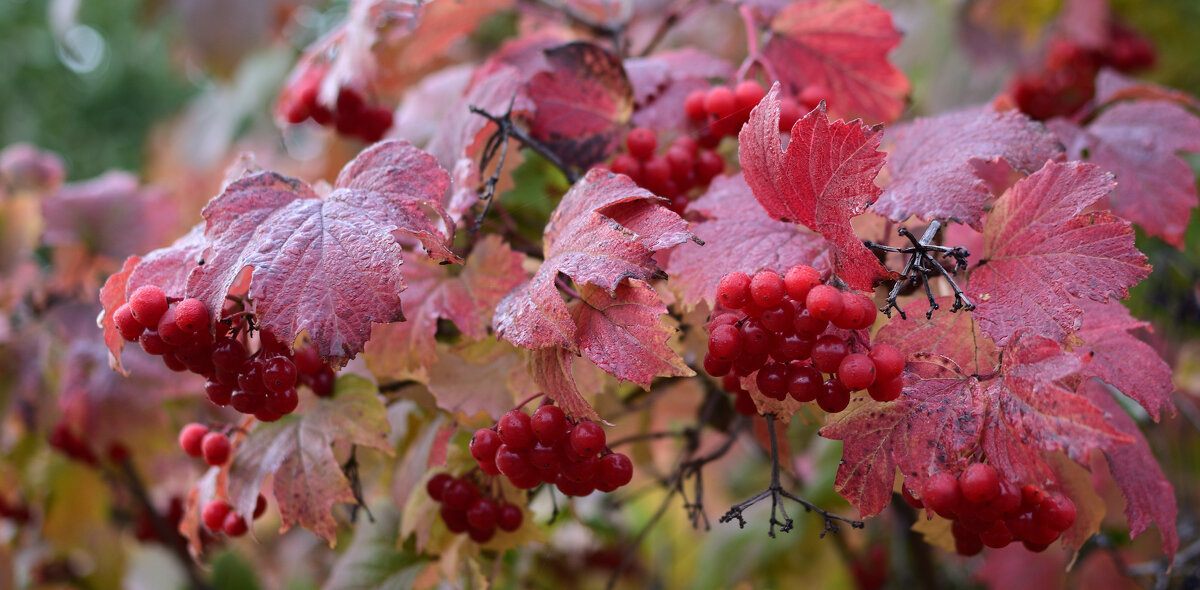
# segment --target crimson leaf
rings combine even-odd
[[[733,69],[726,61],[694,48],[685,48],[680,50],[658,53],[652,56],[626,59],[624,66],[633,89],[634,109],[632,124],[655,129],[687,128],[691,123],[681,106],[689,93],[698,90],[707,90],[711,85],[708,79],[729,77]]]
[[[1046,160],[1060,157],[1062,150],[1055,137],[1038,124],[1016,111],[996,112],[986,109],[972,109],[929,118],[920,118],[911,123],[893,128],[889,134],[891,148],[887,171],[889,182],[873,210],[900,222],[913,215],[928,219],[955,219],[979,229],[984,213],[984,205],[992,196],[987,183],[979,176],[980,166],[1002,161],[1015,170],[1028,175],[1040,168]]]
[[[1144,407],[1156,421],[1164,408],[1174,411],[1170,393],[1174,390],[1171,369],[1153,348],[1130,333],[1130,331],[1146,327],[1147,323],[1134,319],[1125,306],[1115,301],[1100,303],[1084,299],[1076,301],[1083,311],[1082,326],[1075,335],[1083,343],[1074,349],[1088,360],[1080,374],[1096,377],[1114,387]]]
[[[457,257],[446,248],[447,237],[425,211],[431,210],[446,218],[438,202],[448,186],[448,177],[432,157],[405,142],[389,141],[373,145],[348,164],[337,179],[332,194],[320,199],[304,182],[267,171],[236,180],[204,208],[210,252],[204,265],[192,271],[188,280],[188,295],[200,298],[211,309],[220,309],[230,288],[244,268],[253,267],[249,289],[259,324],[289,344],[303,331],[307,331],[322,357],[341,363],[362,351],[373,324],[402,319],[399,294],[405,287],[400,270],[402,248],[394,234],[417,240],[436,258],[457,262]]]
[[[901,34],[894,27],[888,10],[864,0],[804,0],[790,5],[775,16],[770,25],[772,35],[763,50],[775,73],[795,96],[807,85],[823,86],[829,93],[830,109],[839,116],[862,117],[876,121],[891,121],[896,119],[904,108],[910,85],[904,74],[887,60],[887,54],[900,43]]]
[[[983,332],[1002,345],[1020,328],[1061,341],[1067,334],[1079,328],[1082,311],[1071,297],[1087,298],[1101,303],[1111,296],[1126,298],[1128,289],[1150,273],[1145,256],[1135,248],[1131,225],[1107,211],[1083,211],[1112,190],[1112,177],[1093,165],[1076,162],[1061,164],[1048,162],[1041,170],[1020,181],[998,200],[985,222],[982,258],[970,275],[967,292],[978,306],[975,315]]]
[[[694,233],[705,242],[705,247],[685,243],[665,253],[663,266],[672,277],[670,285],[685,306],[693,306],[704,300],[713,309],[718,282],[726,274],[737,271],[751,273],[764,269],[771,269],[781,273],[798,264],[808,264],[822,271],[833,270],[829,255],[830,245],[819,235],[797,225],[773,220],[755,203],[753,193],[740,172],[734,177],[721,176],[714,179],[706,193],[690,204],[688,211],[704,218],[693,226]]]
[[[778,132],[779,116],[779,85],[775,84],[752,113],[739,135],[739,156],[745,179],[760,204],[773,219],[802,224],[819,233],[832,245],[839,277],[856,290],[870,290],[875,279],[882,277],[886,272],[872,252],[864,246],[851,227],[849,219],[861,213],[881,193],[873,181],[884,163],[885,153],[877,150],[881,137],[881,126],[868,127],[858,122],[829,121],[823,108],[817,108],[796,122],[791,131],[791,140],[785,152]]]
[[[1089,161],[1115,174],[1117,186],[1108,198],[1113,211],[1178,248],[1183,248],[1183,237],[1191,212],[1198,202],[1194,175],[1189,165],[1177,152],[1200,152],[1200,119],[1178,104],[1160,100],[1145,100],[1114,104],[1082,128],[1066,120],[1057,119],[1048,123],[1067,146],[1069,157]]]

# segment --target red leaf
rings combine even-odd
[[[705,218],[693,226],[693,231],[706,245],[682,244],[660,257],[666,270],[672,276],[669,285],[685,306],[694,306],[706,300],[710,308],[715,307],[715,295],[720,278],[734,270],[751,274],[763,269],[770,269],[780,273],[797,264],[807,264],[823,271],[833,270],[829,252],[831,246],[819,235],[797,225],[771,219],[762,208],[755,203],[753,194],[740,173],[734,177],[721,176],[714,179],[706,193],[690,205],[688,210]]]
[[[262,480],[268,475],[274,474],[273,487],[282,520],[283,531],[298,523],[326,540],[331,546],[336,542],[336,523],[330,511],[334,503],[355,503],[351,487],[331,447],[335,441],[370,447],[391,455],[392,448],[387,439],[389,428],[385,407],[378,395],[377,389],[360,376],[340,377],[334,398],[318,400],[315,407],[301,416],[288,416],[276,422],[259,424],[240,445],[228,470],[230,503],[241,514],[252,514]]]
[[[454,261],[458,258],[446,248],[442,230],[425,213],[427,207],[447,218],[437,203],[450,181],[432,157],[404,142],[387,141],[371,147],[346,166],[329,196],[321,200],[304,182],[269,172],[254,174],[234,182],[204,208],[212,254],[189,277],[187,294],[201,298],[212,309],[219,309],[229,289],[245,267],[253,267],[249,291],[260,325],[276,334],[282,342],[291,343],[301,331],[307,330],[322,357],[341,363],[362,351],[372,324],[402,319],[399,294],[405,287],[400,271],[402,248],[392,233],[415,237],[435,257]]]
[[[405,277],[408,287],[405,293],[405,322],[375,325],[365,351],[373,372],[399,378],[409,375],[423,375],[437,359],[436,342],[438,318],[450,319],[469,340],[480,340],[486,336],[493,309],[503,296],[525,279],[522,254],[514,252],[499,236],[489,235],[480,240],[461,269],[435,263],[427,259],[410,260],[405,267]]]
[[[779,116],[779,87],[777,83],[753,111],[739,135],[739,156],[745,179],[759,202],[773,219],[802,224],[818,232],[833,246],[839,276],[854,289],[869,290],[875,280],[887,273],[850,227],[850,218],[862,213],[881,192],[872,182],[883,165],[886,154],[877,150],[881,137],[879,126],[869,128],[859,122],[829,121],[821,107],[809,113],[793,126],[789,145],[786,151],[782,147],[778,130]]]
[[[1145,100],[1117,104],[1106,109],[1082,129],[1066,120],[1056,119],[1048,123],[1068,147],[1070,158],[1087,160],[1113,173],[1118,184],[1108,199],[1113,212],[1137,224],[1150,233],[1181,249],[1191,210],[1198,202],[1195,178],[1190,165],[1176,153],[1200,151],[1200,119],[1178,104],[1159,100]]]
[[[131,292],[142,286],[149,285],[159,286],[169,297],[183,297],[186,293],[188,276],[193,270],[199,267],[209,243],[204,234],[204,223],[198,223],[186,234],[175,241],[171,246],[152,251],[145,256],[129,276],[128,291]]]
[[[639,363],[655,363],[644,357],[658,347],[651,347],[637,357],[616,362],[609,358],[609,342],[601,346],[596,340],[594,317],[580,312],[573,318],[555,282],[561,272],[578,284],[585,300],[595,297],[588,286],[598,287],[614,299],[632,291],[621,289],[623,283],[642,282],[665,276],[653,260],[656,252],[695,238],[688,230],[686,221],[664,206],[664,201],[634,184],[628,177],[595,168],[569,190],[553,213],[544,233],[544,261],[532,280],[511,291],[498,305],[492,323],[498,335],[518,346],[535,350],[531,365],[534,378],[570,414],[581,418],[595,413],[579,395],[566,359],[581,348],[590,360],[619,377],[643,381],[634,367]],[[632,325],[625,329],[660,330],[657,314],[646,314],[638,319],[648,325]]]
[[[576,323],[579,347],[585,356],[602,369],[620,379],[634,382],[647,389],[656,376],[690,376],[694,373],[666,342],[675,330],[661,323],[659,316],[667,313],[667,309],[651,287],[641,282],[630,282],[619,285],[614,296],[595,286],[585,286],[580,289],[584,300],[573,306],[571,311]]]
[[[818,85],[828,90],[831,109],[839,117],[860,117],[883,122],[895,120],[904,108],[910,85],[904,74],[887,60],[887,54],[899,44],[901,36],[886,9],[862,0],[805,0],[792,4],[776,15],[770,26],[773,34],[763,50],[775,73],[795,96],[807,85]]]
[[[955,219],[979,229],[984,212],[984,204],[993,197],[987,183],[979,175],[981,165],[1002,161],[1013,169],[1028,175],[1040,168],[1046,160],[1060,158],[1063,150],[1052,134],[1017,111],[996,112],[986,109],[972,109],[930,118],[920,118],[909,124],[893,128],[889,135],[892,149],[888,162],[889,183],[873,207],[876,212],[901,222],[913,214],[926,219]]]
[[[907,305],[904,310],[909,319],[894,318],[882,327],[876,335],[875,342],[884,342],[894,345],[908,358],[922,353],[943,356],[951,360],[964,370],[974,374],[986,374],[995,368],[999,359],[995,343],[981,332],[971,313],[965,312],[955,313],[935,312],[930,320],[925,317],[929,304],[927,299],[919,298]],[[942,310],[950,309],[954,297],[947,296],[936,300]]]
[[[1170,101],[1193,110],[1200,110],[1200,100],[1182,91],[1158,85],[1139,79],[1126,77],[1110,69],[1103,68],[1097,76],[1096,85],[1095,101],[1101,105],[1118,101],[1142,99]]]
[[[624,67],[633,89],[634,109],[632,120],[633,125],[659,130],[688,128],[691,123],[682,107],[687,95],[696,90],[706,90],[711,87],[710,78],[729,78],[734,70],[726,61],[694,48],[685,48],[678,50],[659,53],[646,57],[625,59]]]
[[[1107,387],[1095,380],[1089,379],[1082,386],[1080,392],[1096,406],[1105,412],[1112,426],[1132,439],[1132,444],[1109,444],[1102,449],[1108,461],[1114,480],[1126,499],[1125,511],[1130,527],[1130,538],[1135,537],[1145,531],[1152,522],[1159,528],[1168,562],[1172,560],[1178,548],[1178,538],[1176,530],[1177,505],[1173,487],[1162,471],[1148,444],[1136,424],[1109,392]]]
[[[90,180],[68,184],[42,200],[42,214],[46,224],[41,241],[50,246],[83,246],[90,253],[119,258],[163,244],[175,233],[178,214],[177,206],[164,191],[151,187],[142,187],[136,176],[125,172],[111,171]]]
[[[113,318],[115,311],[128,300],[127,287],[130,274],[141,260],[137,255],[126,258],[121,271],[110,276],[106,280],[100,291],[100,302],[103,307],[104,312],[100,319],[100,326],[103,330],[104,336],[104,343],[110,354],[109,359],[109,366],[125,375],[129,374],[122,366],[120,358],[125,342],[116,327]]]
[[[541,141],[569,165],[587,167],[608,157],[619,145],[621,130],[629,120],[632,112],[633,90],[619,58],[596,44],[584,42],[574,42],[544,51],[550,71],[539,72],[530,77],[525,90],[526,94],[537,105],[530,126],[530,136]]]
[[[1134,336],[1129,331],[1147,327],[1147,323],[1133,318],[1125,306],[1115,301],[1099,303],[1088,300],[1076,300],[1083,311],[1082,327],[1075,334],[1083,344],[1074,348],[1082,357],[1089,360],[1083,366],[1082,375],[1095,377],[1114,387],[1143,406],[1155,420],[1159,419],[1162,409],[1175,410],[1170,397],[1175,388],[1170,367],[1151,346]]]
[[[1146,257],[1136,249],[1131,225],[1107,211],[1083,211],[1113,189],[1112,177],[1093,165],[1074,162],[1063,164],[1048,162],[1040,171],[1020,181],[996,202],[984,226],[984,250],[980,261],[969,277],[968,293],[978,307],[974,314],[984,332],[1002,345],[1019,329],[1027,328],[1037,334],[1061,341],[1067,333],[1079,329],[1082,310],[1071,297],[1087,298],[1101,303],[1111,296],[1125,298],[1129,288],[1149,274]]]

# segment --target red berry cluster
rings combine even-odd
[[[344,86],[339,89],[334,111],[318,102],[320,87],[329,67],[313,65],[301,71],[281,94],[277,111],[287,123],[298,124],[310,118],[322,126],[332,125],[342,135],[356,137],[368,143],[380,140],[393,123],[393,111],[385,106],[368,104],[363,94],[353,88]]]
[[[239,412],[253,415],[261,421],[272,422],[295,410],[299,401],[295,387],[298,383],[309,386],[317,396],[330,396],[333,390],[334,374],[329,366],[321,362],[315,350],[310,347],[301,348],[294,355],[289,346],[277,340],[270,331],[259,330],[260,348],[250,355],[241,337],[252,330],[247,314],[231,310],[217,325],[216,337],[210,330],[210,313],[202,301],[193,298],[171,301],[158,286],[141,286],[114,313],[113,321],[122,338],[130,342],[137,341],[145,352],[161,357],[168,368],[177,372],[189,371],[206,377],[205,391],[209,401],[218,406],[230,405]]]
[[[1108,41],[1102,48],[1086,48],[1066,39],[1055,39],[1050,42],[1041,69],[1021,75],[1014,80],[1010,88],[1010,93],[1020,110],[1035,119],[1043,120],[1059,116],[1070,116],[1090,101],[1095,93],[1095,78],[1102,67],[1110,67],[1123,72],[1137,71],[1152,66],[1156,58],[1155,49],[1149,41],[1124,25],[1113,23],[1108,32]]]
[[[739,396],[735,405],[741,413],[751,413],[752,403],[738,379],[755,375],[755,384],[764,395],[781,402],[789,395],[798,402],[815,401],[826,412],[840,412],[847,407],[852,391],[866,389],[877,401],[891,401],[900,396],[905,358],[896,348],[883,342],[868,348],[858,337],[847,337],[844,331],[858,331],[872,326],[878,313],[873,301],[863,294],[841,290],[823,283],[821,273],[808,265],[789,268],[784,277],[771,270],[760,271],[752,277],[740,272],[729,273],[720,280],[717,296],[718,305],[708,325],[710,336],[703,367],[711,375],[724,378],[725,388]]]
[[[696,140],[686,135],[678,136],[662,155],[655,155],[659,143],[654,132],[646,127],[637,127],[630,131],[625,140],[627,153],[618,154],[609,166],[613,172],[627,175],[640,186],[658,195],[671,200],[671,208],[681,215],[688,202],[687,193],[694,188],[705,189],[713,179],[724,170],[725,163],[722,157],[710,149],[701,150]]]
[[[590,421],[572,422],[559,407],[547,404],[540,407],[531,416],[518,409],[507,412],[494,427],[477,430],[470,443],[470,451],[483,472],[490,475],[504,474],[519,489],[531,489],[542,483],[553,484],[564,494],[570,496],[585,496],[594,491],[610,492],[631,482],[633,469],[631,460],[624,454],[614,453],[606,447],[606,433],[598,423]]]
[[[248,524],[245,518],[234,510],[225,500],[215,499],[208,502],[201,511],[201,519],[207,529],[212,532],[218,534],[222,532],[231,537],[238,537],[244,535],[248,529]],[[254,520],[260,518],[265,511],[267,506],[266,498],[260,493],[257,497],[253,515]]]
[[[183,427],[179,435],[179,444],[187,455],[198,458],[203,458],[206,463],[211,466],[222,466],[229,460],[232,450],[230,441],[225,433],[210,430],[207,426],[196,423],[190,423]]]
[[[701,145],[714,148],[723,136],[736,136],[744,124],[748,121],[751,110],[762,100],[766,93],[761,84],[753,80],[746,80],[734,87],[716,86],[706,91],[697,90],[687,96],[684,105],[685,113],[694,123],[704,125],[701,136]],[[803,111],[810,111],[829,95],[828,89],[818,85],[805,86],[797,97],[784,96],[780,98],[780,112],[779,131],[789,132],[796,121],[803,115]]]
[[[958,553],[969,556],[979,553],[983,547],[1002,548],[1016,541],[1022,542],[1029,551],[1041,552],[1075,523],[1076,509],[1072,501],[1061,493],[1048,493],[1040,487],[1030,484],[1024,485],[1001,479],[995,468],[986,463],[977,462],[970,465],[957,477],[945,472],[936,473],[927,480],[919,500],[905,482],[902,497],[916,509],[927,508],[945,518],[953,520],[952,531]]]
[[[497,528],[506,532],[514,532],[520,528],[523,517],[521,509],[513,504],[483,495],[474,481],[464,476],[456,478],[447,473],[440,473],[433,476],[426,484],[426,490],[430,497],[441,504],[440,515],[448,530],[456,534],[467,533],[471,539],[477,543],[485,543],[493,537]]]

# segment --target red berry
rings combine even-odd
[[[728,87],[721,86],[717,86],[710,89],[705,98],[704,106],[709,115],[718,118],[723,118],[732,115],[737,109],[736,99],[733,93]]]
[[[893,401],[901,396],[903,389],[903,378],[898,376],[885,380],[880,379],[877,368],[876,380],[868,388],[868,392],[873,399],[880,402],[884,402]]]
[[[456,534],[460,534],[468,531],[470,527],[467,520],[465,508],[460,509],[451,507],[447,504],[443,504],[439,511],[441,518],[449,531]]]
[[[944,472],[934,474],[927,479],[922,495],[926,507],[944,518],[953,518],[958,513],[961,502],[961,493],[956,478],[951,474]]]
[[[217,432],[210,432],[204,436],[202,443],[202,451],[203,457],[206,463],[211,466],[219,466],[223,465],[228,461],[231,451],[231,446],[228,437],[221,433]]]
[[[734,95],[737,108],[740,111],[749,111],[759,104],[766,94],[761,84],[753,80],[747,80],[740,83],[734,90]]]
[[[123,304],[113,313],[113,322],[119,333],[123,339],[129,342],[136,341],[146,328],[134,317],[129,304]]]
[[[281,393],[293,388],[296,384],[297,372],[295,364],[289,359],[283,356],[274,356],[264,362],[262,372],[262,380],[267,390]]]
[[[800,105],[807,110],[811,110],[817,108],[822,100],[829,101],[829,90],[821,85],[812,84],[803,88],[797,98]]]
[[[232,392],[231,388],[217,381],[210,380],[205,382],[205,390],[206,396],[210,402],[217,406],[222,407],[230,403]]]
[[[297,370],[298,374],[307,375],[317,374],[324,366],[315,347],[311,346],[306,346],[296,350],[293,360]],[[244,358],[244,349],[241,356]]]
[[[873,346],[868,355],[875,364],[877,381],[888,380],[901,375],[905,366],[905,357],[895,346],[885,343],[878,343]]]
[[[680,147],[671,147],[666,153],[665,157],[670,167],[672,179],[683,184],[689,182],[694,172],[696,160],[694,153],[686,148]]]
[[[787,272],[784,277],[785,288],[789,297],[798,302],[804,302],[810,290],[821,283],[821,273],[811,266],[805,265],[801,265],[790,268]]]
[[[743,390],[736,393],[736,396],[734,402],[734,409],[740,414],[748,416],[752,416],[758,413],[755,403],[749,393]]]
[[[645,161],[652,157],[657,149],[657,137],[653,131],[645,127],[636,127],[629,132],[625,139],[625,144],[629,153],[637,159]]]
[[[870,327],[876,319],[877,311],[872,300],[863,294],[851,292],[842,292],[842,310],[832,321],[836,327],[851,330],[864,329]]]
[[[498,423],[498,431],[501,441],[513,449],[525,449],[531,447],[535,439],[532,427],[531,420],[529,415],[520,410],[514,409],[503,415]]]
[[[706,92],[702,90],[695,90],[686,97],[684,103],[684,111],[688,118],[696,122],[702,122],[707,118],[708,114],[706,106]]]
[[[1035,520],[1054,531],[1061,532],[1067,530],[1074,524],[1076,517],[1076,508],[1072,501],[1063,495],[1055,493],[1048,496],[1035,510]]]
[[[260,492],[257,496],[252,518],[256,520],[256,519],[260,518],[265,511],[267,507],[267,500]]]
[[[290,414],[298,407],[299,399],[297,391],[292,387],[281,392],[271,391],[267,393],[264,408],[272,413],[281,416]]]
[[[956,553],[965,556],[971,556],[976,555],[981,552],[984,546],[978,534],[971,532],[960,522],[955,520],[952,526],[952,532],[955,542]]]
[[[866,389],[875,381],[875,365],[866,354],[854,353],[845,356],[840,362],[836,372],[839,380],[845,387],[852,391]]]
[[[998,473],[991,465],[982,463],[972,463],[960,475],[958,480],[961,494],[969,502],[978,504],[991,501],[1000,495],[1000,483]]]
[[[265,393],[240,390],[234,390],[231,396],[230,405],[237,411],[243,414],[255,414],[265,406],[267,399]]]
[[[814,340],[794,334],[789,334],[781,338],[777,337],[775,340],[776,348],[770,352],[771,357],[782,362],[787,362],[797,360],[801,360],[809,358],[814,344]]]
[[[156,329],[161,318],[168,311],[168,304],[165,293],[159,287],[152,285],[145,285],[135,290],[129,299],[128,304],[133,315],[145,328]]]
[[[772,335],[764,328],[759,320],[753,319],[746,319],[742,324],[740,328],[741,336],[741,353],[738,358],[749,355],[752,356],[764,356],[768,354],[772,347]]]
[[[841,313],[843,305],[841,294],[836,288],[822,284],[813,287],[806,297],[805,306],[812,316],[820,320],[831,321]]]
[[[906,482],[902,486],[902,496],[906,503],[907,503],[913,508],[918,510],[924,508],[924,505],[922,501],[914,496]]]
[[[799,335],[803,337],[815,340],[825,332],[829,322],[813,317],[807,309],[801,309],[796,315],[794,323],[795,332]]]
[[[724,171],[725,167],[725,160],[718,154],[714,151],[708,150],[704,150],[697,155],[696,174],[702,185],[706,185],[713,179]]]
[[[751,278],[743,272],[733,272],[723,276],[718,285],[717,298],[722,305],[730,309],[740,309],[750,300],[750,292]]]
[[[495,456],[495,463],[500,472],[512,479],[518,479],[527,476],[530,472],[534,471],[534,467],[525,451],[516,449],[506,444],[502,444],[497,450]]]
[[[198,299],[194,298],[186,298],[175,305],[175,322],[180,329],[187,333],[196,333],[208,328],[210,319],[208,311],[204,303]]]
[[[598,482],[608,489],[616,489],[628,484],[632,480],[633,465],[628,456],[620,453],[613,453],[600,458],[597,467],[598,471],[597,478]],[[600,489],[599,483],[596,488]]]
[[[187,455],[198,458],[203,455],[202,442],[206,435],[210,433],[209,429],[203,425],[196,423],[191,423],[184,426],[179,435],[179,443],[181,447]]]
[[[593,456],[604,448],[607,440],[603,428],[595,422],[585,421],[576,425],[570,435],[569,443],[572,449],[580,455],[587,457]]]
[[[214,365],[218,368],[230,370],[238,370],[245,363],[246,357],[246,351],[243,345],[239,341],[232,339],[224,339],[215,343],[212,352],[212,360]]]
[[[550,405],[543,405],[534,412],[531,418],[531,427],[537,440],[545,444],[552,444],[557,442],[566,432],[568,425],[565,414],[558,406]]]
[[[1010,544],[1013,540],[1013,534],[1006,528],[1004,520],[997,520],[991,522],[989,526],[984,530],[980,532],[980,539],[985,546],[992,548],[1002,548]]]
[[[479,462],[494,462],[497,451],[502,444],[500,437],[493,429],[484,428],[476,431],[469,444],[469,450],[472,456]]]
[[[776,272],[769,270],[764,270],[755,274],[750,283],[750,292],[752,299],[756,305],[765,310],[777,306],[782,302],[785,295],[784,281]]]
[[[703,362],[704,370],[710,375],[714,377],[722,377],[728,374],[732,369],[732,362],[718,359],[710,353],[706,353]]]
[[[179,328],[175,320],[175,309],[169,308],[161,317],[156,330],[159,336],[164,342],[173,347],[181,346],[190,339],[190,334]]]
[[[243,517],[234,511],[230,511],[226,517],[222,528],[226,535],[233,537],[237,537],[245,534],[248,530],[248,525]]]
[[[831,334],[827,334],[818,338],[815,342],[811,354],[814,366],[823,373],[833,373],[837,371],[843,359],[849,353],[849,349],[844,338]]]
[[[490,530],[496,527],[498,515],[498,510],[495,501],[489,498],[481,497],[475,500],[466,511],[467,520],[470,526],[475,529],[482,530]]]
[[[671,179],[671,170],[669,162],[663,156],[653,156],[644,162],[642,169],[643,175],[642,183],[644,187],[656,193],[660,194],[664,193],[668,183]]]
[[[824,385],[821,374],[817,369],[807,364],[794,364],[789,367],[788,374],[788,392],[795,401],[803,402],[814,401],[824,390]]]
[[[213,532],[219,532],[223,530],[225,520],[231,510],[231,508],[227,502],[214,499],[207,503],[202,510],[201,515],[202,520],[206,528]]]
[[[757,373],[755,382],[759,390],[768,397],[782,401],[787,397],[789,388],[788,377],[788,365],[781,363],[769,362]]]
[[[797,102],[790,97],[785,97],[780,100],[780,110],[779,131],[784,132],[790,132],[795,124],[801,117],[801,109]]]
[[[474,483],[469,480],[463,479],[454,479],[445,485],[445,487],[442,492],[442,496],[441,500],[445,506],[453,510],[465,511],[479,495],[478,489]]]
[[[523,514],[519,507],[513,504],[505,503],[500,506],[497,522],[497,526],[502,530],[508,532],[514,532],[520,528],[523,518]]]
[[[611,171],[618,174],[623,174],[630,177],[635,183],[640,184],[643,178],[642,167],[642,163],[632,155],[625,153],[615,156],[610,166]]]
[[[816,400],[819,406],[825,411],[829,413],[836,413],[845,410],[849,403],[850,397],[850,391],[836,379],[829,379],[824,382],[823,390],[819,392]]]
[[[708,344],[709,353],[719,360],[731,362],[739,356],[742,350],[743,344],[742,332],[736,327],[732,325],[722,325],[712,330]]]
[[[451,481],[454,481],[454,477],[447,473],[442,472],[435,475],[428,480],[426,484],[426,490],[429,496],[434,500],[440,502],[442,501],[444,490]]]

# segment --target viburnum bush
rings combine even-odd
[[[253,155],[228,146],[225,170],[179,176],[171,190],[211,197],[203,206],[120,173],[65,184],[62,160],[24,144],[0,154],[2,386],[6,425],[0,444],[0,576],[20,562],[19,583],[104,586],[135,575],[147,557],[120,540],[125,529],[175,556],[180,584],[201,588],[227,585],[231,560],[250,559],[264,588],[303,579],[326,588],[532,586],[850,585],[866,588],[1016,583],[1029,570],[1050,586],[1100,579],[1185,586],[1196,578],[1200,525],[1194,509],[1196,428],[1173,417],[1197,414],[1161,353],[1185,347],[1156,335],[1122,303],[1156,265],[1134,243],[1137,232],[1183,252],[1198,191],[1187,155],[1200,152],[1200,100],[1130,75],[1155,63],[1156,47],[1099,2],[1070,1],[1040,29],[1041,42],[988,101],[939,112],[911,97],[929,94],[892,61],[904,29],[886,8],[864,0],[678,2],[353,0],[340,20],[303,51],[272,96],[271,118]]]

